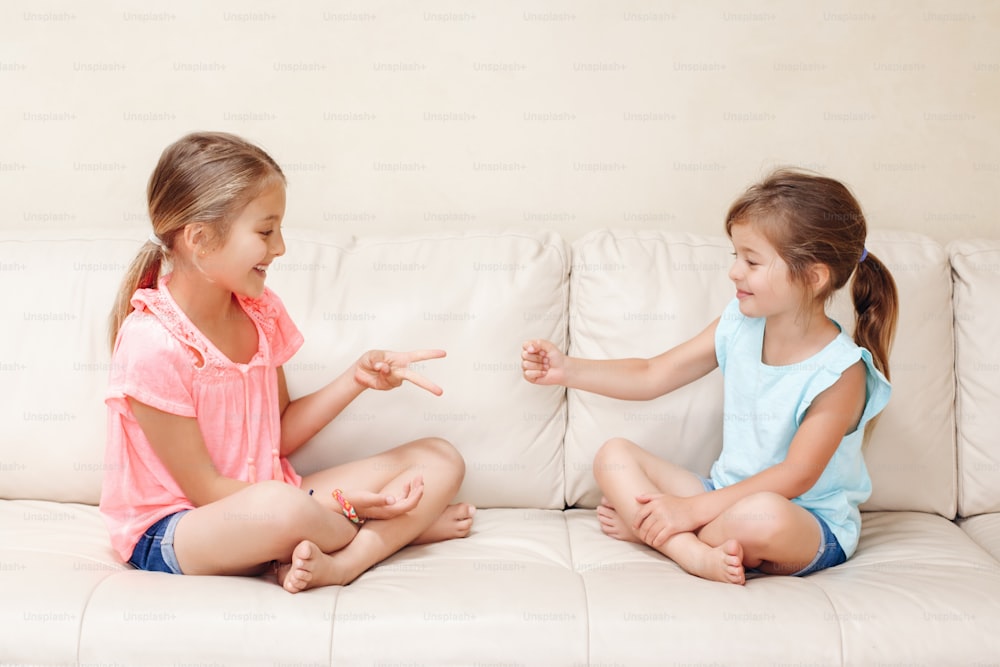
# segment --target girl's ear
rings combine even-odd
[[[814,263],[809,269],[807,275],[811,287],[815,293],[824,293],[830,281],[831,273],[829,267],[821,263]]]
[[[198,252],[198,254],[204,255],[209,249],[210,234],[203,223],[189,223],[184,227],[182,231],[178,236],[185,247]]]

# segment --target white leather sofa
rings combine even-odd
[[[95,230],[3,232],[0,236],[0,288],[5,316],[0,341],[0,665],[545,665],[989,665],[1000,659],[1000,241],[957,241],[945,248],[924,236],[873,232],[868,245],[893,271],[901,292],[900,323],[891,361],[894,392],[866,452],[875,490],[865,509],[861,547],[846,564],[803,578],[753,578],[743,588],[699,580],[649,549],[603,536],[592,509],[600,496],[590,471],[594,452],[610,436],[625,435],[666,457],[704,473],[718,452],[722,418],[719,373],[654,402],[632,403],[527,383],[520,377],[520,344],[529,337],[546,337],[586,357],[653,355],[703,328],[732,296],[726,238],[623,230],[593,232],[571,244],[546,231],[485,231],[358,239],[288,230],[288,253],[277,261],[269,280],[306,336],[306,345],[285,368],[293,396],[311,390],[338,373],[368,348],[444,347],[449,356],[425,364],[423,372],[446,389],[439,399],[413,387],[362,396],[293,459],[302,472],[365,455],[421,435],[443,435],[464,454],[468,471],[459,497],[480,507],[472,534],[464,540],[404,549],[351,584],[290,595],[267,579],[176,576],[135,571],[117,561],[96,506],[104,468],[106,318],[117,283],[141,240]],[[846,329],[852,321],[842,294],[831,308]]]

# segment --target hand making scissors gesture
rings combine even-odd
[[[410,368],[410,364],[431,359],[442,358],[446,356],[445,350],[419,350],[407,352],[398,352],[378,350],[372,350],[363,354],[356,365],[355,380],[365,387],[378,390],[388,390],[398,387],[405,379],[439,397],[444,391],[437,385]]]

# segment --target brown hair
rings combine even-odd
[[[123,279],[110,316],[110,344],[113,349],[122,322],[133,309],[130,302],[135,290],[156,286],[165,258],[169,258],[178,234],[190,223],[206,223],[213,234],[213,241],[221,242],[225,240],[232,219],[251,201],[276,180],[284,184],[285,178],[278,164],[263,150],[241,138],[228,133],[205,132],[186,135],[166,148],[161,155],[147,186],[148,209],[153,231],[158,242],[151,237],[140,249]]]
[[[732,204],[726,216],[725,229],[730,236],[733,225],[751,222],[765,236],[788,266],[793,279],[806,287],[808,298],[825,300],[846,284],[853,274],[852,294],[856,315],[854,341],[871,352],[876,367],[889,379],[888,360],[898,318],[898,295],[895,281],[886,266],[865,248],[867,232],[866,222],[858,202],[846,187],[838,181],[816,174],[785,168],[776,170],[759,183],[752,186]],[[813,293],[807,278],[809,268],[817,262],[829,268],[830,280],[821,292]]]

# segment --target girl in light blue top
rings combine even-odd
[[[687,384],[720,367],[724,377],[723,448],[707,479],[653,455],[621,437],[607,441],[596,454],[593,473],[605,497],[597,511],[603,532],[618,539],[645,543],[677,562],[688,572],[712,580],[744,584],[747,568],[770,574],[804,575],[844,562],[857,548],[861,522],[859,506],[872,492],[862,452],[865,429],[885,406],[890,395],[888,357],[898,313],[897,289],[886,266],[865,249],[866,223],[858,203],[843,184],[822,176],[781,169],[750,188],[729,208],[725,227],[736,251],[729,274],[737,294],[722,314],[697,336],[651,359],[588,360],[566,356],[548,340],[526,341],[521,355],[525,379],[536,384],[557,384],[628,400],[650,400]],[[853,341],[825,312],[825,302],[852,278],[852,293],[857,317]]]

